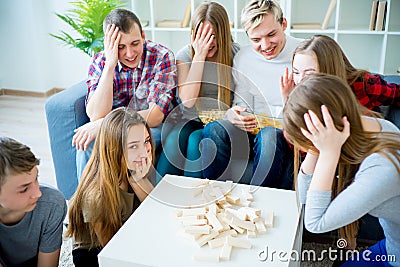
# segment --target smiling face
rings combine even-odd
[[[306,76],[314,73],[318,73],[319,72],[319,68],[316,56],[313,54],[300,54],[298,53],[294,56],[292,64],[293,76],[294,83],[297,84]]]
[[[126,149],[127,153],[127,165],[130,170],[135,170],[137,163],[140,167],[142,164],[142,158],[146,158],[151,161],[152,159],[152,146],[151,142],[150,135],[146,128],[144,124],[139,124],[130,127],[128,131],[127,138],[127,145]]]
[[[265,59],[270,60],[276,58],[280,54],[284,47],[286,42],[286,38],[284,32],[287,26],[286,19],[283,18],[282,25],[276,20],[273,14],[265,14],[262,21],[258,26],[253,29],[249,29],[247,32],[252,46],[254,50],[262,55]]]
[[[121,38],[118,47],[118,58],[121,63],[126,66],[130,68],[136,68],[140,62],[143,52],[143,46],[145,38],[144,31],[140,32],[139,27],[135,22],[129,31],[131,32],[127,33],[119,32]]]
[[[42,194],[39,188],[38,179],[38,168],[35,166],[31,171],[24,173],[7,175],[6,181],[1,188],[0,193],[0,211],[17,212],[29,212],[33,210],[36,206],[38,200]]]

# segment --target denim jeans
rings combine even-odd
[[[265,127],[255,136],[239,129],[226,120],[208,123],[204,129],[202,137],[203,139],[202,151],[203,161],[203,177],[211,179],[239,181],[241,176],[244,172],[248,160],[254,159],[253,172],[251,182],[252,185],[256,185],[287,189],[292,189],[293,183],[293,152],[288,145],[283,135],[283,131],[272,127]],[[250,148],[254,148],[252,152]]]
[[[201,165],[198,160],[199,156],[199,152],[197,153],[200,141],[198,135],[199,134],[191,135],[198,130],[202,130],[203,125],[200,121],[190,120],[176,124],[173,129],[172,129],[163,143],[163,148],[157,164],[157,175],[156,182],[159,182],[165,174],[184,175],[190,176],[195,175],[201,175]],[[190,169],[190,172],[186,173],[184,171],[186,167]],[[187,163],[186,160],[190,156],[191,161]],[[192,153],[195,155],[188,155]]]
[[[80,182],[83,171],[86,166],[87,162],[88,162],[92,152],[95,140],[93,140],[88,147],[89,148],[85,151],[81,150],[77,150],[76,153],[76,159],[77,173],[78,181]],[[154,128],[150,128],[151,134],[153,138],[156,148],[157,151],[160,146],[161,148],[161,131],[163,124],[159,126]]]

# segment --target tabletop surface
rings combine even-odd
[[[230,260],[216,263],[197,261],[193,259],[193,255],[198,252],[205,253],[219,253],[221,248],[210,249],[207,244],[200,248],[194,241],[186,239],[179,235],[182,230],[182,225],[178,222],[176,211],[183,208],[204,206],[206,204],[203,198],[196,196],[194,184],[199,184],[202,180],[196,178],[166,175],[134,213],[104,248],[99,255],[99,262],[101,267],[114,266],[235,266],[288,266],[287,258],[290,257],[298,231],[300,211],[296,199],[296,193],[293,191],[250,186],[241,184],[234,184],[232,193],[240,192],[244,188],[249,188],[253,193],[254,200],[251,207],[260,208],[263,214],[268,211],[274,211],[274,224],[272,228],[267,228],[267,233],[253,238],[249,238],[252,244],[252,249],[233,248]]]

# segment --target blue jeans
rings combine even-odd
[[[201,177],[201,165],[199,159],[199,147],[201,131],[203,127],[202,122],[191,120],[176,124],[173,129],[172,129],[163,143],[163,148],[157,164],[157,175],[156,182],[159,182],[165,174],[169,174],[190,176]],[[191,171],[185,172],[185,171],[187,167]],[[191,159],[187,163],[187,158]],[[196,131],[200,131],[200,134]]]
[[[79,150],[76,151],[76,159],[77,173],[78,181],[80,182],[83,171],[86,166],[87,162],[88,162],[92,152],[95,140],[93,140],[88,147],[89,148],[85,151]],[[160,146],[161,148],[161,131],[163,124],[159,126],[154,128],[150,128],[151,133],[156,147],[156,152]]]
[[[343,267],[347,267],[358,266],[367,267],[369,266],[374,267],[378,266],[385,267],[389,267],[391,266],[389,262],[387,261],[380,261],[384,258],[387,259],[386,242],[386,238],[385,238],[374,245],[368,248],[364,251],[361,251],[358,258],[354,258],[347,261],[343,264],[339,266]],[[364,258],[363,256],[364,253]]]
[[[203,175],[205,178],[222,180],[231,179],[229,180],[239,181],[245,170],[248,160],[254,159],[253,172],[251,182],[252,185],[256,185],[287,189],[292,189],[293,183],[293,152],[289,147],[283,135],[282,131],[273,127],[265,127],[255,136],[239,129],[226,120],[208,123],[204,129],[202,137],[203,139],[202,151],[203,159]],[[253,151],[249,148],[253,147]]]

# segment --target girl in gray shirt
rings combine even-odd
[[[369,248],[369,252],[348,261],[343,266],[359,266],[360,262],[374,261],[374,266],[400,266],[400,184],[400,134],[399,129],[388,121],[364,116],[366,109],[360,106],[349,86],[338,77],[325,74],[313,74],[301,81],[290,94],[284,108],[284,128],[287,132],[290,141],[298,148],[308,152],[300,168],[298,178],[298,189],[300,202],[305,205],[305,227],[311,232],[318,233],[327,232],[339,228],[339,235],[347,240],[348,248],[354,248],[358,225],[357,220],[367,213],[378,218],[386,238]]]
[[[234,54],[239,50],[239,45],[233,42],[231,35],[228,16],[224,7],[216,2],[204,2],[195,9],[191,24],[191,44],[184,47],[177,52],[178,84],[178,95],[180,102],[179,106],[182,113],[182,121],[175,125],[163,144],[163,150],[158,161],[157,169],[158,173],[158,182],[166,173],[170,174],[201,177],[201,166],[199,146],[202,134],[203,124],[197,114],[202,111],[220,110],[220,113],[229,109],[233,96],[231,92],[233,85],[231,74]]]

